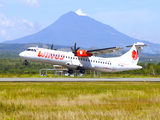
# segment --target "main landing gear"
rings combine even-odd
[[[29,60],[25,60],[25,65],[27,66],[29,64]]]
[[[85,69],[81,68],[80,69],[80,73],[84,74],[85,73]]]
[[[73,69],[68,69],[68,73],[71,74],[73,74]]]
[[[78,68],[78,69],[82,75],[83,74],[85,73],[85,69],[83,68]],[[73,74],[73,69],[68,69],[68,72],[70,75]]]

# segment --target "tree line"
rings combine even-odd
[[[49,69],[53,68],[53,66],[49,64],[37,63],[30,62],[28,66],[26,66],[23,59],[19,58],[0,58],[0,74],[16,74],[14,73],[19,74],[37,74],[39,73],[39,69],[40,69],[51,68]]]

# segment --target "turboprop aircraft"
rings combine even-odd
[[[35,62],[46,63],[56,65],[60,65],[64,67],[68,68],[68,72],[69,74],[73,74],[73,70],[79,70],[83,75],[85,72],[85,70],[91,70],[105,72],[114,72],[132,70],[141,69],[142,67],[137,65],[139,59],[139,55],[141,52],[144,46],[148,46],[143,43],[139,42],[127,47],[131,47],[131,48],[128,52],[123,55],[119,57],[105,58],[99,57],[95,57],[100,54],[104,54],[112,52],[117,50],[124,49],[120,47],[104,48],[105,49],[86,50],[80,50],[80,47],[76,48],[76,44],[75,42],[74,49],[71,47],[72,52],[64,52],[56,50],[53,50],[53,44],[51,45],[51,49],[47,49],[35,47],[30,47],[25,51],[22,52],[18,55],[21,57],[25,60],[25,65],[28,65],[28,62],[31,61]]]

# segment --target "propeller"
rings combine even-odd
[[[53,49],[53,44],[52,42],[51,49],[52,51]]]
[[[73,52],[76,57],[77,55],[77,50],[81,49],[79,48],[81,47],[76,48],[77,41],[76,43],[75,41],[74,48],[74,50],[71,45],[70,47],[72,51],[72,54]]]

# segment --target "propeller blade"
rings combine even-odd
[[[75,52],[76,50],[76,46],[77,42],[75,42],[74,49]]]
[[[70,47],[71,49],[74,54],[74,51],[71,45]]]
[[[51,49],[52,51],[53,49],[53,44],[52,42]]]
[[[76,48],[77,41],[76,43],[75,41],[74,48],[74,50],[71,45],[70,47],[72,51],[72,54],[73,52],[76,57],[77,55],[77,50],[81,48],[80,47]]]
[[[79,46],[76,50],[76,51],[80,49],[80,48]]]

